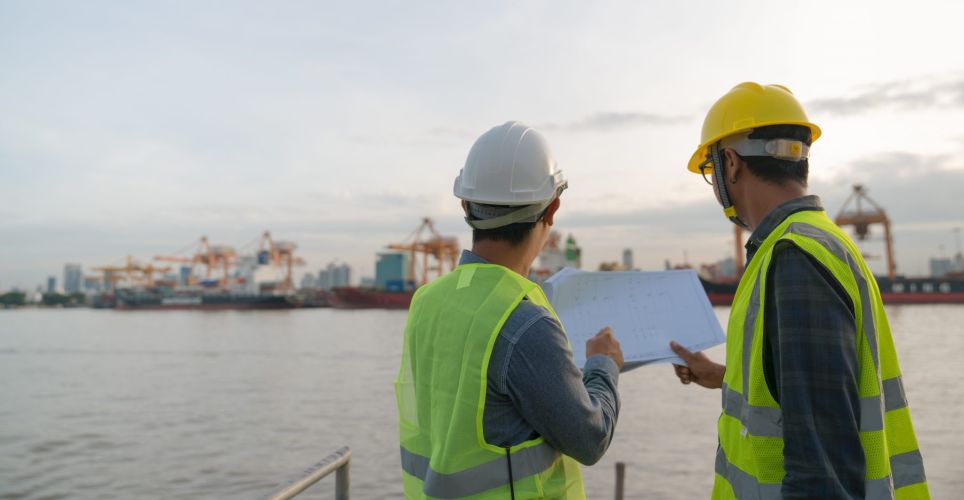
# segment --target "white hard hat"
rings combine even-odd
[[[538,214],[555,199],[567,183],[557,165],[547,141],[539,132],[519,122],[509,121],[488,131],[477,139],[470,151],[465,164],[454,184],[454,193],[456,197],[472,203],[502,206],[526,206],[528,210],[518,210],[486,221],[467,217],[469,224],[481,230],[523,221],[534,214]]]

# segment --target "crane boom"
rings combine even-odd
[[[421,285],[428,282],[430,274],[436,274],[440,276],[446,272],[455,268],[460,249],[456,238],[450,237],[443,237],[437,230],[432,219],[425,217],[419,227],[409,236],[409,241],[402,243],[394,243],[386,246],[390,249],[409,252],[411,265],[409,267],[409,281]],[[420,271],[415,268],[420,266]],[[427,237],[422,236],[427,233]]]
[[[888,277],[893,281],[896,277],[896,264],[893,253],[893,240],[891,230],[891,222],[884,209],[873,200],[867,196],[866,191],[863,185],[858,184],[853,186],[853,191],[845,201],[834,222],[839,226],[854,226],[857,239],[861,241],[866,240],[870,233],[870,226],[874,224],[881,224],[884,229],[884,237],[886,249],[886,261]],[[852,202],[855,206],[854,210],[847,210]],[[864,203],[868,204],[869,208],[864,208]]]

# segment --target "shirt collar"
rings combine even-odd
[[[489,262],[485,259],[475,254],[469,250],[463,249],[460,257],[458,265],[473,264],[488,264]]]
[[[753,255],[763,242],[770,234],[778,226],[788,217],[797,212],[807,210],[815,210],[820,211],[824,210],[819,197],[815,195],[808,195],[784,202],[773,209],[766,215],[758,226],[752,233],[745,246],[747,253],[747,261],[751,260]]]

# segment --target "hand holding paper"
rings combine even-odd
[[[581,367],[586,361],[586,342],[601,325],[609,325],[618,337],[625,361],[624,370],[650,363],[671,362],[685,364],[670,348],[670,341],[675,340],[689,351],[698,352],[723,342],[724,335],[696,273],[692,270],[677,270],[661,272],[586,272],[567,268],[548,279],[544,286],[547,295],[570,339],[576,364]]]
[[[712,361],[704,354],[700,352],[693,353],[674,341],[669,344],[671,348],[687,365],[682,365],[674,364],[674,369],[681,382],[685,385],[694,382],[699,385],[707,388],[714,389],[721,388],[723,377],[725,373],[725,366]]]
[[[606,327],[601,330],[593,337],[586,341],[586,359],[596,354],[601,354],[609,357],[615,361],[619,369],[622,370],[624,365],[624,359],[622,350],[619,342],[615,337],[611,328]]]

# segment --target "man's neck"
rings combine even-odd
[[[503,241],[499,241],[483,240],[484,241],[475,242],[472,247],[472,253],[482,258],[491,263],[503,266],[511,270],[524,277],[528,276],[531,265],[535,257],[530,257],[527,247],[524,243],[515,246]]]
[[[806,195],[806,188],[797,182],[790,182],[784,185],[777,185],[760,181],[760,185],[752,188],[755,193],[753,197],[749,197],[745,214],[745,221],[751,230],[755,230],[773,209],[786,202]]]

